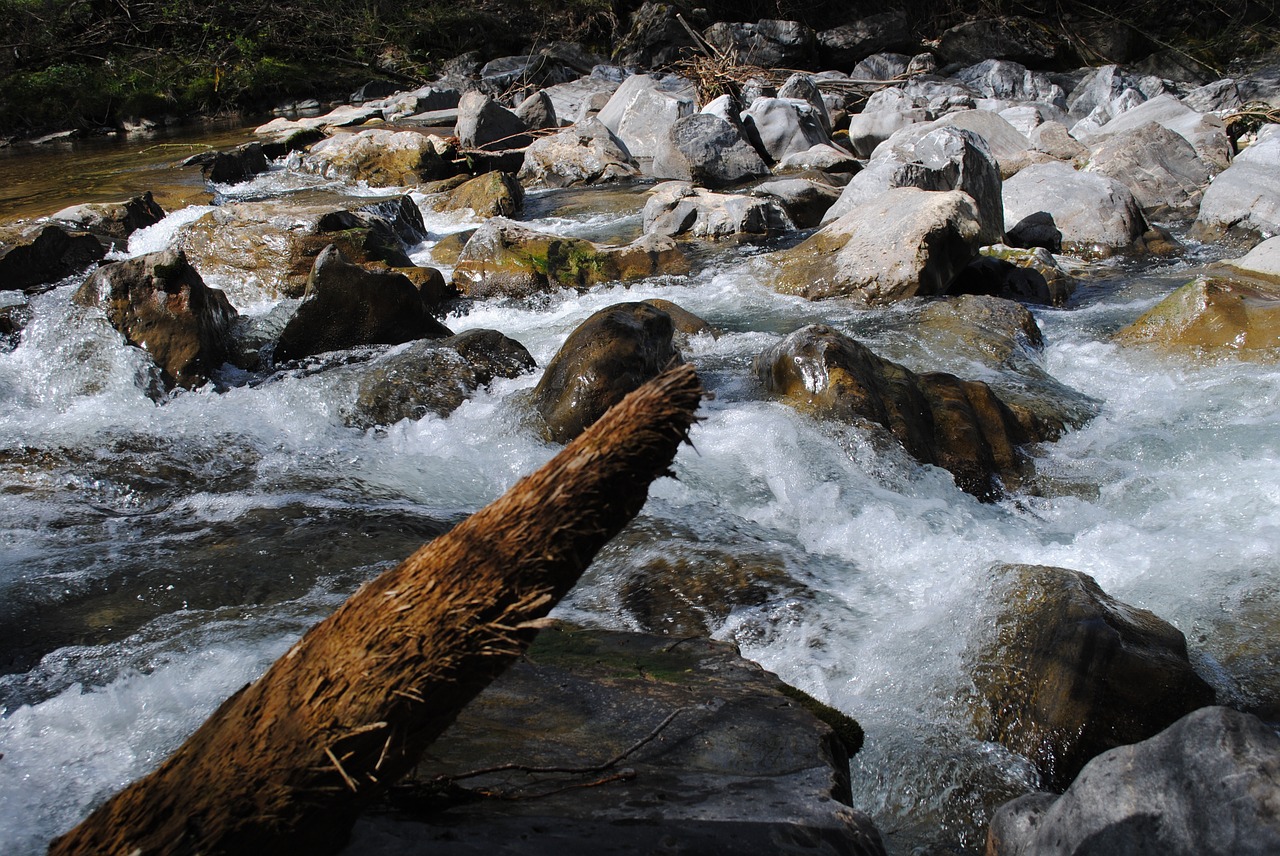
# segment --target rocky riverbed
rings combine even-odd
[[[867,746],[853,758],[847,800],[880,828],[873,834],[842,807],[780,811],[770,822],[807,828],[833,852],[981,852],[999,805],[988,853],[1037,853],[1055,823],[1121,837],[1147,809],[1103,817],[1109,764],[1140,751],[1153,767],[1243,733],[1249,746],[1187,773],[1151,772],[1149,794],[1253,764],[1274,768],[1280,661],[1275,645],[1280,307],[1280,79],[1273,67],[1217,80],[1169,67],[1070,67],[1007,18],[916,51],[882,15],[839,38],[788,22],[713,25],[679,73],[654,70],[664,7],[645,7],[622,67],[568,49],[466,64],[424,88],[283,116],[174,168],[206,177],[209,199],[138,192],[19,220],[0,234],[0,449],[5,543],[1,762],[12,769],[0,834],[14,852],[35,852],[113,789],[150,768],[209,709],[360,583],[486,502],[666,366],[691,361],[713,396],[692,441],[639,519],[609,546],[559,613],[587,625],[725,642],[863,725]],[[1169,808],[1142,839],[1181,853],[1277,839],[1273,778],[1226,826],[1175,841],[1190,808]],[[583,803],[581,835],[624,816]],[[713,774],[748,781],[759,757]],[[740,805],[697,821],[744,824]],[[687,852],[716,852],[696,823]],[[742,730],[772,727],[745,713]]]

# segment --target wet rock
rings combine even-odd
[[[1062,235],[1062,248],[1069,253],[1104,256],[1132,248],[1148,228],[1134,195],[1125,186],[1105,176],[1077,171],[1063,163],[1044,163],[1030,166],[1003,183],[1005,228],[1012,227],[1029,215],[1044,211],[1049,212]]]
[[[1139,743],[1114,749],[1092,760],[1061,797],[1036,793],[1005,804],[992,818],[986,851],[989,856],[1105,856],[1120,853],[1136,856],[1165,856],[1223,852],[1247,856],[1262,856],[1280,851],[1280,826],[1275,807],[1280,796],[1280,737],[1256,717],[1223,707],[1204,707],[1183,717],[1161,733]]]
[[[559,127],[559,123],[554,104],[544,90],[540,90],[526,97],[513,111],[514,115],[530,129],[534,130]]]
[[[659,298],[653,298],[642,301],[668,314],[671,318],[676,336],[687,338],[703,334],[708,334],[717,339],[721,332],[704,319],[684,309],[671,301]]]
[[[519,174],[520,180],[528,184],[558,187],[631,179],[639,176],[640,172],[627,149],[617,137],[597,119],[590,118],[555,134],[537,139],[526,149],[523,165]]]
[[[773,179],[757,185],[751,192],[755,195],[775,199],[785,211],[786,215],[797,228],[811,228],[819,225],[827,212],[835,203],[842,191],[840,187],[821,181],[808,178],[798,177]]]
[[[861,731],[854,721],[792,689],[737,654],[731,644],[691,638],[673,646],[671,637],[576,629],[559,625],[542,631],[527,654],[480,695],[432,747],[404,790],[400,819],[366,819],[357,826],[347,853],[409,854],[429,841],[432,850],[451,855],[502,850],[515,854],[596,853],[605,856],[673,850],[684,853],[753,852],[764,846],[781,856],[884,856],[880,837],[867,817],[848,807],[847,756]],[[569,787],[592,782],[602,774],[533,776],[508,773],[458,780],[451,789],[464,799],[429,800],[443,777],[509,763],[588,769],[623,754],[652,733],[657,736],[625,759],[627,774],[603,787]],[[477,800],[462,788],[538,798]]]
[[[987,502],[1001,496],[1000,477],[1016,477],[1023,464],[1018,445],[1040,439],[1031,433],[1030,419],[1021,418],[980,381],[964,381],[948,373],[935,372],[919,375],[898,364],[883,359],[858,342],[825,325],[810,325],[792,334],[756,358],[755,371],[766,391],[804,412],[850,424],[876,424],[888,430],[916,460],[950,470],[960,488]]]
[[[431,249],[432,259],[438,264],[453,267],[456,263],[466,243],[477,229],[468,229],[444,235]]]
[[[534,359],[522,345],[496,331],[476,329],[445,338],[414,341],[403,348],[363,366],[354,404],[345,417],[348,424],[362,429],[391,425],[403,419],[418,420],[429,414],[446,417],[477,392],[499,378],[514,378],[536,369]]]
[[[455,266],[453,281],[461,294],[471,298],[525,297],[557,287],[585,289],[602,282],[627,281],[665,273],[675,274],[688,272],[688,260],[671,240],[649,235],[623,247],[608,247],[585,240],[540,233],[504,218],[492,218],[477,230],[464,247]]]
[[[1017,565],[1000,567],[992,571],[991,598],[998,613],[989,635],[975,637],[964,657],[984,707],[981,717],[989,738],[1035,761],[1049,788],[1065,788],[1090,759],[1112,748],[1151,737],[1190,711],[1214,703],[1214,691],[1191,669],[1183,633],[1151,613],[1113,600],[1087,575],[1060,568]]]
[[[773,162],[779,161],[790,155],[807,151],[814,146],[830,142],[829,133],[824,129],[822,117],[817,108],[806,100],[763,97],[754,100],[751,105],[742,115],[742,121],[753,144]]]
[[[20,344],[22,332],[30,321],[32,317],[32,312],[28,303],[22,302],[0,307],[0,353],[12,352]]]
[[[397,344],[423,338],[442,338],[453,334],[430,314],[417,288],[404,276],[393,272],[370,270],[350,262],[335,245],[329,245],[316,257],[303,301],[284,329],[274,351],[275,362],[281,363],[320,353],[371,344]]]
[[[1210,181],[1210,170],[1197,155],[1195,149],[1183,137],[1159,124],[1151,122],[1132,129],[1108,136],[1093,152],[1087,170],[1110,177],[1128,187],[1145,214],[1152,219],[1193,219],[1198,211],[1203,191]]]
[[[86,231],[113,242],[123,242],[136,230],[156,224],[165,217],[165,212],[154,200],[150,190],[140,195],[118,202],[80,204],[65,208],[52,215],[51,219],[67,225],[77,230]]]
[[[657,186],[651,193],[643,211],[645,233],[669,237],[680,235],[703,238],[723,238],[735,236],[750,236],[765,237],[789,231],[796,228],[781,204],[774,199],[755,195],[717,193],[680,182],[669,182]]]
[[[39,291],[68,276],[81,272],[103,258],[106,251],[97,238],[89,234],[69,231],[57,225],[48,224],[43,226],[17,227],[0,231],[0,290]]]
[[[418,291],[429,313],[437,317],[442,316],[450,303],[461,297],[450,282],[446,280],[442,272],[433,267],[415,266],[409,267],[392,267],[390,270],[406,277]]]
[[[914,128],[894,137],[878,151],[866,168],[854,176],[824,217],[825,222],[831,222],[870,203],[885,192],[893,188],[912,187],[930,191],[962,190],[976,203],[980,225],[979,241],[983,244],[999,243],[1004,233],[1004,213],[999,168],[985,140],[972,131],[944,126],[917,135]]]
[[[817,33],[818,48],[822,66],[828,68],[847,68],[865,57],[885,51],[908,50],[918,44],[912,37],[905,12],[898,8],[856,20],[850,23]]]
[[[977,256],[981,231],[978,208],[968,195],[958,191],[930,192],[912,188],[894,188],[832,222],[794,248],[772,254],[779,271],[774,287],[779,291],[816,299],[843,296],[871,305],[882,305],[916,295],[943,294],[960,270]]]
[[[1015,263],[1011,258],[1015,251],[1002,245],[984,249],[984,254],[969,264],[957,277],[949,289],[949,294],[989,295],[1036,304],[1064,306],[1074,291],[1074,282],[1057,267],[1048,251],[1038,247],[1035,252],[1027,251],[1020,257],[1024,264]],[[987,250],[1003,247],[1003,251],[992,255],[985,254]]]
[[[623,67],[656,68],[668,65],[697,50],[697,46],[687,30],[677,18],[678,9],[670,4],[647,1],[631,14],[629,30],[619,42],[614,51],[615,61]]]
[[[1065,46],[1053,41],[1042,27],[1030,19],[1014,16],[969,21],[950,28],[941,35],[937,51],[943,62],[970,65],[990,59],[1010,60],[1025,65],[1039,68],[1054,67],[1066,54]]]
[[[630,77],[619,86],[597,117],[623,144],[633,158],[652,158],[659,147],[659,142],[677,120],[696,112],[696,92],[692,83],[684,78],[672,75],[663,76],[639,74]]]
[[[730,186],[750,178],[769,174],[769,169],[755,149],[744,137],[740,128],[716,116],[705,113],[698,113],[678,119],[656,143],[651,170],[654,177],[687,181],[703,186],[717,188]]]
[[[817,39],[815,31],[800,22],[779,20],[761,20],[756,23],[716,22],[702,33],[707,42],[722,52],[735,55],[738,63],[766,68],[808,68],[816,58]]]
[[[123,334],[128,342],[146,351],[159,368],[165,386],[201,387],[231,355],[230,329],[238,314],[222,292],[208,287],[181,251],[171,249],[103,266],[93,273],[72,298],[79,304],[103,308],[111,325]]]
[[[1280,358],[1280,285],[1200,278],[1180,288],[1116,335],[1121,343],[1154,345],[1166,350],[1270,359]]]
[[[673,343],[674,326],[670,315],[648,303],[620,303],[596,312],[573,331],[549,363],[543,376],[533,391],[533,406],[545,421],[547,438],[556,443],[567,443],[596,421],[612,406],[632,391],[670,366],[684,362]]]
[[[520,118],[490,97],[479,91],[471,91],[464,94],[459,101],[456,134],[463,149],[478,149],[494,151],[526,148],[533,140],[528,134],[529,128]]]
[[[438,209],[444,211],[470,211],[477,217],[491,217],[495,216],[512,217],[518,216],[523,207],[524,189],[514,176],[501,172],[489,172],[463,182],[437,203]]]
[[[291,155],[288,165],[301,171],[347,182],[363,182],[372,187],[389,187],[408,186],[454,174],[454,167],[440,156],[430,136],[415,132],[374,129],[331,137],[314,145],[308,153]]]
[[[240,305],[281,297],[301,297],[316,256],[330,243],[337,244],[347,258],[360,263],[384,263],[392,267],[407,267],[413,264],[405,252],[428,237],[419,209],[407,195],[376,202],[353,201],[352,209],[336,208],[328,202],[251,202],[223,204],[180,230],[175,242],[208,277],[217,277]]]
[[[1218,175],[1205,190],[1192,235],[1202,240],[1213,240],[1231,231],[1268,235],[1280,234],[1280,124],[1262,127],[1255,142],[1238,155],[1230,167]]]
[[[236,184],[245,182],[268,170],[268,158],[261,142],[252,142],[229,150],[205,153],[189,158],[183,165],[199,165],[203,176],[207,181],[217,184]]]

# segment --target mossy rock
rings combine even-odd
[[[1252,359],[1273,360],[1280,358],[1280,285],[1259,282],[1248,282],[1214,278],[1196,280],[1181,287],[1118,334],[1117,340],[1127,345],[1142,344],[1177,352],[1189,352],[1217,356],[1229,355]]]

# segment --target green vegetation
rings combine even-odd
[[[560,40],[579,41],[605,54],[620,37],[641,0],[373,0],[287,0],[277,4],[229,0],[0,0],[0,135],[27,134],[72,126],[89,128],[117,124],[129,118],[262,109],[296,97],[344,97],[369,78],[384,77],[406,85],[427,80],[444,61],[472,49],[485,58],[523,52]],[[903,0],[894,6],[904,9],[922,37],[936,37],[944,28],[966,18],[1013,14],[1031,17],[1067,35],[1088,24],[1135,32],[1154,49],[1168,46],[1213,69],[1225,70],[1230,59],[1275,47],[1276,9],[1269,0],[1133,0],[1123,5],[1107,0]],[[693,18],[696,5],[712,20],[798,19],[820,29],[886,10],[879,0],[676,0]]]

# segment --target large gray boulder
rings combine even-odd
[[[647,0],[630,15],[630,28],[616,46],[613,53],[615,61],[622,66],[637,68],[655,68],[668,65],[698,50],[698,45],[678,17],[679,9],[669,4]]]
[[[698,188],[683,182],[669,182],[656,186],[643,208],[645,233],[669,237],[681,235],[712,239],[739,236],[767,237],[793,230],[795,226],[779,200],[768,196],[718,193]]]
[[[842,189],[832,183],[810,177],[782,177],[763,182],[752,190],[753,195],[774,199],[780,204],[796,228],[811,228],[820,225],[825,214],[841,195]]]
[[[640,172],[627,148],[605,125],[595,118],[589,118],[577,124],[551,135],[539,138],[526,149],[523,165],[518,175],[519,179],[526,184],[558,187],[624,180],[638,177]]]
[[[847,130],[849,143],[855,153],[862,158],[870,158],[875,149],[899,131],[911,125],[929,122],[932,115],[928,110],[921,108],[885,109],[869,110],[850,116]]]
[[[1006,60],[988,59],[962,69],[953,76],[984,97],[1015,102],[1040,102],[1053,105],[1065,110],[1067,106],[1066,93],[1045,74],[1029,70],[1022,64]]]
[[[180,250],[170,249],[99,267],[83,284],[72,298],[79,304],[102,308],[108,320],[131,344],[145,350],[159,367],[165,387],[200,387],[230,358],[232,348],[230,332],[238,313],[220,290],[208,287]]]
[[[796,247],[772,254],[770,262],[776,266],[774,289],[815,299],[845,296],[868,305],[883,305],[912,296],[942,294],[963,268],[979,254],[981,229],[979,209],[970,196],[960,191],[933,192],[901,186],[887,191],[828,224]]]
[[[949,126],[943,126],[918,136],[911,132],[895,137],[848,183],[840,197],[823,218],[823,222],[831,222],[867,204],[885,191],[897,187],[912,187],[932,191],[959,190],[969,195],[977,205],[981,227],[979,239],[984,244],[998,243],[1004,234],[1004,215],[999,168],[984,140],[973,132]]]
[[[464,94],[459,101],[456,134],[462,148],[494,151],[525,148],[533,140],[527,133],[530,129],[518,116],[484,93],[473,90]]]
[[[751,178],[769,174],[769,168],[756,150],[744,137],[739,127],[714,115],[699,113],[678,119],[658,141],[651,166],[653,177],[686,181],[713,188],[730,186]]]
[[[1068,96],[1068,114],[1074,122],[1086,121],[1081,130],[1095,130],[1126,111],[1166,91],[1163,82],[1158,78],[1133,74],[1116,65],[1112,64],[1095,69],[1084,76]]]
[[[1110,135],[1130,131],[1153,122],[1179,134],[1191,144],[1199,156],[1215,174],[1230,165],[1234,149],[1219,116],[1201,113],[1191,109],[1170,94],[1158,94],[1126,111],[1096,130],[1087,128],[1073,129],[1073,133],[1086,145],[1095,146]]]
[[[814,76],[797,72],[791,75],[778,90],[777,97],[783,99],[796,99],[805,101],[812,105],[825,133],[830,136],[832,129],[832,119],[823,95]]]
[[[1212,852],[1238,856],[1269,856],[1280,851],[1280,736],[1256,717],[1223,707],[1204,707],[1182,718],[1162,732],[1142,742],[1113,749],[1090,762],[1061,797],[1050,794],[1032,794],[1003,805],[992,818],[986,851],[989,856],[1195,856]]]
[[[1113,179],[1094,173],[1080,172],[1065,164],[1053,162],[1030,166],[1003,183],[1005,228],[1010,229],[1030,215],[1045,211],[1051,215],[1062,236],[1063,250],[1073,253],[1104,256],[1132,248],[1147,230],[1147,225],[1136,200],[1128,188]]]
[[[911,58],[905,54],[891,53],[877,53],[866,57],[857,63],[850,71],[850,76],[852,80],[875,81],[890,81],[904,77]]]
[[[999,114],[993,111],[977,109],[966,109],[950,112],[931,122],[908,126],[880,145],[887,147],[908,145],[938,128],[951,127],[971,131],[983,140],[987,149],[995,159],[1001,176],[1007,179],[1029,163],[1030,140]]]
[[[538,130],[559,127],[560,123],[553,102],[545,90],[538,90],[527,97],[514,109],[513,114],[531,130]]]
[[[1198,212],[1203,191],[1210,181],[1210,170],[1185,138],[1161,125],[1150,122],[1127,131],[1107,136],[1094,150],[1086,170],[1110,177],[1129,188],[1145,214],[1152,219],[1193,219]]]
[[[795,21],[765,19],[755,23],[715,22],[702,33],[707,42],[724,53],[733,55],[740,64],[758,66],[764,68],[808,68],[816,58],[817,48],[816,33],[805,24]]]
[[[422,338],[441,338],[451,335],[450,331],[431,315],[418,289],[403,274],[382,270],[372,270],[350,263],[336,246],[331,245],[317,255],[301,305],[282,331],[274,352],[275,361],[281,363],[325,352],[372,344],[397,344]]]
[[[637,74],[630,77],[619,86],[596,118],[619,138],[634,158],[650,158],[654,156],[659,142],[676,120],[696,112],[696,92],[692,82],[674,75],[659,75]]]
[[[773,162],[780,161],[789,155],[805,151],[816,145],[830,142],[830,135],[823,127],[823,114],[807,100],[769,97],[755,99],[741,117],[753,144]]]
[[[1265,235],[1280,234],[1280,124],[1263,126],[1255,142],[1238,155],[1230,167],[1218,175],[1205,191],[1195,226],[1196,236],[1212,239],[1234,229]]]
[[[592,74],[564,83],[555,85],[542,90],[550,100],[557,118],[562,124],[566,122],[579,122],[600,110],[619,87],[620,83],[607,68],[593,70]]]

